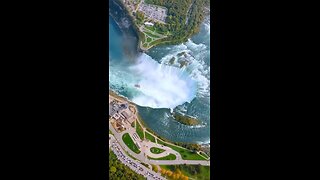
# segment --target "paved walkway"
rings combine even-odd
[[[165,178],[160,175],[162,174],[158,173],[157,173],[148,168],[144,166],[138,161],[135,160],[128,156],[119,144],[114,137],[114,136],[109,134],[110,139],[109,140],[109,146],[111,149],[115,154],[120,161],[134,171],[139,174],[144,176],[145,177],[149,180],[150,179],[161,180],[165,180]]]
[[[144,145],[147,146],[144,150],[145,150],[145,153],[149,156],[153,158],[159,158],[167,156],[170,154],[174,154],[176,156],[176,160],[181,160],[182,158],[180,154],[169,147],[154,143],[149,141],[150,142],[146,142],[145,140]],[[156,147],[162,149],[166,150],[165,151],[159,154],[155,154],[150,151],[151,147]]]
[[[142,162],[147,163],[159,165],[163,165],[184,164],[198,164],[208,166],[210,165],[210,161],[202,160],[184,160],[182,159],[180,154],[169,147],[154,143],[150,141],[145,141],[141,140],[139,136],[137,134],[135,128],[131,127],[131,125],[127,124],[125,124],[126,130],[119,133],[115,130],[110,121],[109,122],[109,127],[110,131],[114,134],[114,137],[123,149],[135,158]],[[128,133],[134,142],[138,142],[141,146],[140,153],[138,154],[129,149],[122,139],[123,134],[126,134],[124,133]],[[168,155],[168,154],[172,153],[172,154],[176,155],[176,160],[150,160],[146,157],[149,156],[154,158],[158,158],[163,157]],[[158,154],[154,154],[150,152],[150,147],[156,147],[167,150],[165,152]],[[121,102],[125,101],[113,96],[109,95],[109,98],[115,99]],[[135,106],[135,112],[138,113],[138,112]],[[137,117],[136,120],[137,122]]]

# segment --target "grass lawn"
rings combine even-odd
[[[165,143],[161,140],[158,138],[157,139],[157,143],[162,145],[166,145],[166,143]]]
[[[144,135],[143,130],[139,122],[137,120],[136,127],[136,131],[139,137],[143,140],[144,139]]]
[[[155,30],[154,26],[145,26],[143,27],[149,30],[154,31]]]
[[[167,146],[180,153],[183,160],[207,160],[207,159],[203,157],[198,154],[186,149],[169,144],[168,144],[159,138],[157,138],[157,143],[162,145]],[[155,138],[154,136],[150,134],[146,131],[145,134],[145,138],[151,140],[149,141],[155,142]],[[137,132],[140,137],[138,130],[140,127],[141,129],[140,123],[139,126],[137,121]],[[153,153],[152,150],[151,152]],[[139,118],[141,118],[140,116]],[[207,157],[206,155],[205,157]]]
[[[189,150],[185,149],[169,144],[164,144],[167,146],[180,153],[182,157],[183,160],[206,160],[206,159],[196,153],[193,152]]]
[[[155,147],[152,147],[151,149],[150,147],[150,151],[155,154],[159,154],[165,151],[166,150]]]
[[[143,43],[143,47],[147,48],[148,46],[148,44],[147,43]]]
[[[155,32],[159,34],[167,34],[168,31],[161,31],[160,29],[156,29],[155,27]]]
[[[136,146],[128,133],[125,133],[122,137],[123,140],[126,145],[134,152],[138,154],[140,153],[140,151],[137,146]]]
[[[160,37],[149,32],[144,31],[145,34],[151,37],[159,39],[157,38],[161,38]]]
[[[162,39],[158,39],[158,40],[153,41],[149,44],[150,46],[161,43],[162,41],[163,43]]]
[[[149,139],[150,141],[155,143],[155,137],[147,132],[145,132],[146,139]]]
[[[152,40],[149,36],[147,39],[147,42],[151,42]]]
[[[176,158],[177,157],[173,154],[169,154],[169,155],[164,157],[158,158],[152,158],[148,156],[149,159],[156,160],[175,160]]]

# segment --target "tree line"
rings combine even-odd
[[[166,7],[168,11],[167,12],[166,24],[159,23],[155,22],[155,27],[159,30],[164,34],[169,31],[173,34],[164,39],[162,39],[156,43],[169,44],[176,44],[185,42],[189,38],[200,30],[200,25],[204,18],[204,6],[209,4],[209,0],[145,0],[146,3],[153,4]]]
[[[110,150],[109,151],[109,179],[116,180],[124,180],[122,179],[131,180],[143,180],[147,179],[145,178],[141,175],[136,173],[128,167],[123,164],[119,161],[114,153]]]

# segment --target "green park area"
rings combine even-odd
[[[180,153],[183,160],[207,160],[207,159],[201,156],[195,152],[193,152],[187,149],[181,147],[166,143],[159,139],[157,139],[158,144],[162,144],[163,145],[171,148],[176,151]],[[206,155],[205,157],[207,157]]]
[[[175,160],[176,158],[177,157],[173,154],[169,154],[169,155],[164,157],[158,158],[152,158],[148,156],[149,159],[156,160]]]
[[[142,139],[143,140],[144,139],[144,135],[143,130],[139,122],[137,120],[136,127],[136,131],[137,133],[141,140]]]
[[[204,154],[205,153],[201,153],[201,155],[205,156],[203,157],[201,156],[195,152],[192,151],[178,146],[167,143],[163,141],[158,138],[157,139],[157,143],[171,148],[176,151],[180,153],[183,160],[207,160],[209,156]],[[204,158],[205,157],[207,158]]]
[[[148,37],[147,40],[147,42],[151,42],[152,40],[152,39]]]
[[[147,31],[144,31],[145,34],[150,37],[153,38],[159,39],[160,37],[154,34]]]
[[[156,30],[154,26],[147,26],[143,27],[151,31],[155,31]]]
[[[149,133],[147,132],[145,132],[146,139],[150,140],[150,141],[155,143],[155,137]]]
[[[157,139],[157,143],[162,145],[166,145],[167,144],[158,138]]]
[[[180,153],[182,157],[183,160],[207,160],[198,154],[189,150],[179,147],[172,145],[169,144],[165,145]]]
[[[151,146],[150,151],[155,154],[159,154],[165,151],[166,150],[162,149],[156,147],[152,147]]]
[[[138,154],[140,153],[140,151],[136,145],[134,143],[132,139],[128,133],[125,133],[122,137],[123,140],[126,145],[134,152]]]
[[[179,44],[185,42],[193,35],[200,31],[200,26],[204,19],[208,15],[208,11],[204,11],[206,7],[210,7],[210,0],[165,0],[145,0],[145,3],[159,6],[163,7],[167,9],[165,22],[156,22],[151,18],[145,15],[145,13],[141,11],[137,11],[133,16],[137,31],[139,31],[139,39],[141,42],[140,46],[145,49],[149,49],[153,46],[160,44]],[[151,26],[145,25],[145,23],[152,21],[153,25]]]

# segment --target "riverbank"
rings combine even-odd
[[[135,44],[136,45],[135,50],[138,52],[145,52],[149,49],[145,49],[145,48],[140,46],[143,37],[139,29],[134,22],[134,18],[130,13],[122,1],[118,0],[110,0],[109,3],[109,11],[109,15],[112,17],[123,33],[125,35],[133,34],[133,35],[137,37],[137,40]]]
[[[204,4],[209,4],[209,1],[205,0],[200,0],[191,2],[183,1],[177,1],[170,5],[170,2],[154,1],[149,1],[146,3],[142,0],[136,4],[132,1],[128,0],[125,4],[123,1],[115,0],[110,0],[120,5],[122,10],[126,11],[126,14],[130,20],[134,30],[138,36],[137,46],[141,52],[145,52],[154,47],[158,45],[174,45],[183,43],[187,41],[190,37],[199,32],[199,27],[202,22],[205,15],[204,10]],[[166,18],[165,22],[159,22],[156,18],[149,17],[138,9],[141,4],[144,4],[144,6],[155,6],[161,8],[167,9],[166,16],[169,18]],[[171,5],[176,7],[174,11],[172,10]],[[185,23],[180,22],[181,18]],[[187,9],[187,12],[186,12],[182,9]],[[145,25],[148,23],[153,25]]]
[[[109,89],[109,95],[110,95],[120,100],[128,102],[130,107],[131,106],[135,108],[137,119],[142,126],[142,128],[145,128],[147,133],[150,133],[157,138],[158,138],[157,143],[165,145],[171,147],[175,147],[175,146],[179,149],[183,148],[190,151],[191,154],[191,152],[195,153],[199,151],[203,153],[206,152],[203,148],[202,150],[202,145],[193,143],[189,143],[175,142],[169,140],[157,134],[146,125],[141,117],[142,116],[140,116],[135,104],[126,98],[118,95],[118,94]],[[201,156],[208,157],[208,153],[204,153],[207,155],[203,155]],[[206,159],[205,157],[204,159]]]
[[[136,33],[138,32],[133,22],[133,19],[130,18],[132,18],[125,9],[125,8],[122,3],[118,0],[109,0],[109,14],[122,32],[125,39],[124,41],[129,43],[124,43],[124,48],[125,54],[131,57],[135,58],[139,51],[140,52],[142,51],[141,50],[138,45],[139,39],[140,39],[138,34]]]
[[[176,58],[174,65],[169,66],[182,67],[182,71],[186,72],[182,78],[186,77],[190,77],[197,82],[198,86],[195,91],[198,93],[195,99],[189,103],[185,103],[174,111],[198,118],[203,122],[197,126],[187,126],[174,120],[169,111],[168,106],[162,106],[165,108],[154,108],[150,105],[144,102],[136,101],[142,106],[137,106],[139,113],[148,127],[158,134],[174,142],[196,143],[201,144],[206,143],[210,143],[210,127],[209,104],[207,94],[208,89],[206,84],[209,84],[208,72],[210,72],[209,54],[210,46],[209,37],[210,23],[203,23],[201,26],[201,32],[192,37],[188,42],[177,45],[160,45],[149,49],[147,53],[136,52],[139,56],[133,60],[126,58],[126,52],[122,49],[124,43],[132,43],[125,40],[122,30],[115,26],[125,26],[127,23],[122,23],[121,18],[117,18],[120,20],[117,24],[113,20],[109,22],[109,29],[113,30],[109,35],[111,40],[109,51],[112,55],[110,58],[109,73],[112,74],[109,78],[110,88],[114,90],[121,95],[129,98],[135,102],[137,97],[146,97],[147,95],[141,91],[146,87],[143,86],[141,80],[145,81],[149,77],[147,71],[154,71],[157,67],[161,67],[161,74],[165,70],[164,65],[169,63],[165,62],[172,57]],[[146,67],[142,72],[144,74],[134,75],[136,71],[131,71],[129,67],[140,66],[152,63],[155,68],[150,68]],[[184,50],[188,56],[180,59],[189,63],[187,65],[179,64],[177,54],[182,53]],[[159,98],[155,95],[151,95],[150,99],[146,98],[146,101],[156,99],[161,103],[165,100]],[[150,89],[161,89],[164,83],[159,82]],[[141,88],[134,88],[134,84],[141,84]],[[124,16],[125,10],[122,10],[118,16]],[[192,88],[186,88],[178,92],[183,92]],[[144,84],[149,85],[156,81],[151,81],[151,83],[147,82]],[[177,89],[179,86],[172,86],[172,89]],[[166,92],[166,97],[170,96],[170,92]],[[152,73],[155,77],[160,74]],[[174,99],[169,97],[172,101],[177,101]],[[138,45],[136,51],[140,50]],[[114,18],[109,16],[110,20]],[[168,80],[172,79],[168,76]],[[143,62],[141,65],[138,62]],[[115,38],[119,36],[121,38]]]

